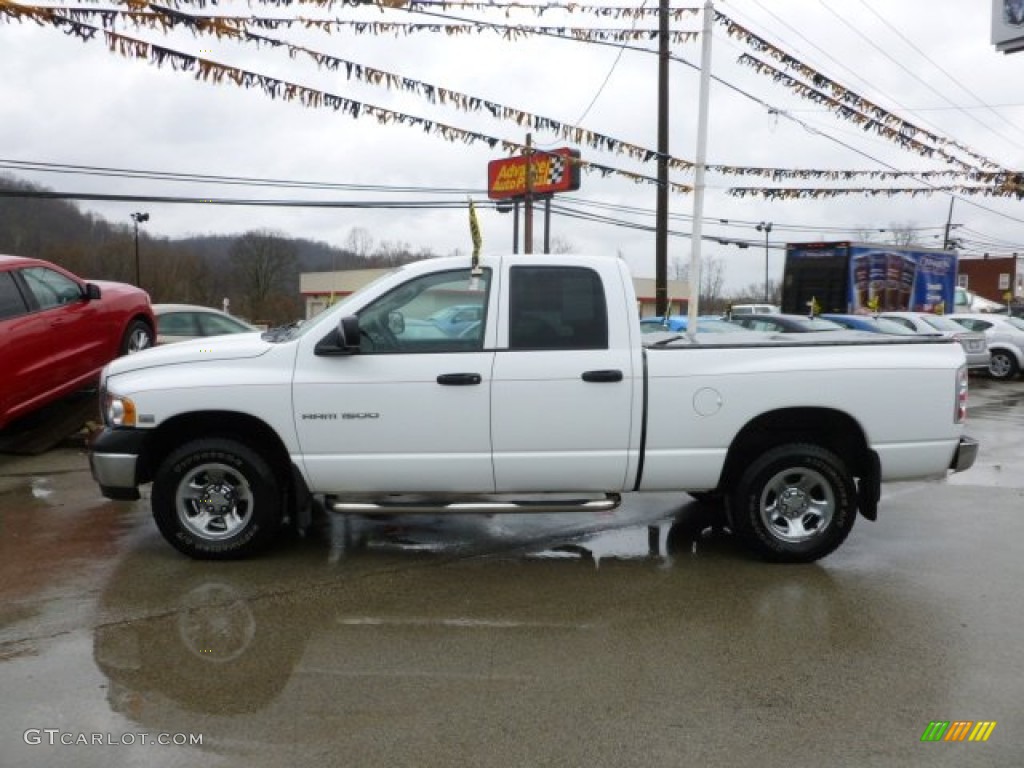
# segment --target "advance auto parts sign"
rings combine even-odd
[[[533,179],[532,194],[538,196],[561,192],[578,190],[580,186],[580,166],[571,159],[580,157],[580,151],[567,148],[561,148],[545,152],[536,151],[532,155]],[[517,156],[488,162],[488,197],[495,200],[519,197],[525,197],[527,190],[526,175],[528,159],[524,156]]]

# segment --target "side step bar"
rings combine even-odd
[[[607,494],[604,499],[528,500],[507,501],[485,500],[461,501],[444,501],[439,499],[434,501],[341,501],[328,497],[327,508],[339,513],[371,515],[414,514],[496,514],[582,512],[605,512],[613,510],[620,506],[622,497],[618,494]]]

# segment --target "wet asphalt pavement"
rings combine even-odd
[[[0,457],[0,766],[418,766],[887,766],[1024,766],[1024,451],[1024,381],[1001,384],[973,379],[969,433],[983,441],[975,468],[943,480],[885,485],[878,523],[859,520],[846,544],[827,560],[808,566],[766,565],[748,558],[724,532],[697,534],[700,506],[685,497],[643,494],[612,514],[389,519],[375,522],[340,517],[258,560],[234,563],[197,563],[180,556],[159,538],[146,502],[117,504],[100,498],[81,449],[65,446],[34,457]],[[931,721],[996,722],[987,742],[921,742]]]

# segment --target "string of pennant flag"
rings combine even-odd
[[[216,24],[223,29],[243,30],[249,28],[269,30],[299,28],[314,29],[327,33],[342,30],[358,35],[403,37],[421,33],[442,33],[449,36],[466,36],[491,31],[506,40],[513,41],[537,35],[580,41],[621,43],[653,40],[658,38],[659,30],[655,29],[509,25],[483,21],[456,23],[421,23],[374,21],[331,18],[220,15],[191,16],[180,11],[171,0],[163,5],[144,3],[145,10],[97,8],[63,5],[32,6],[22,3],[21,7],[47,8],[83,22],[96,21],[110,29],[119,18],[136,26],[165,31],[175,26],[174,15],[196,20],[197,24]],[[696,30],[668,30],[670,43],[679,45],[691,42],[700,35]]]
[[[503,11],[508,18],[513,12],[532,12],[539,16],[556,11],[572,14],[584,14],[614,20],[634,20],[657,17],[660,12],[659,6],[600,6],[571,2],[566,3],[550,2],[537,3],[507,2],[496,4],[492,1],[430,0],[254,0],[260,4],[281,7],[299,5],[314,6],[323,10],[338,8],[362,8],[373,7],[404,10],[414,12],[484,11],[490,13]],[[701,7],[676,7],[668,10],[670,20],[678,20],[701,13]],[[173,7],[190,6],[201,8],[218,5],[218,0],[167,0]],[[131,4],[141,8],[146,5],[145,0],[124,0],[125,4]]]
[[[320,68],[345,71],[349,79],[411,93],[434,103],[448,104],[466,112],[486,110],[495,118],[540,131],[548,131],[574,144],[623,155],[645,164],[658,158],[657,151],[488,100],[364,65],[251,31],[250,27],[270,30],[286,22],[311,28],[320,25],[345,25],[364,34],[397,33],[414,25],[397,25],[331,20],[195,15],[177,10],[186,0],[168,0],[167,5],[127,0],[128,10],[62,6],[38,6],[0,0],[0,18],[49,24],[88,42],[101,36],[113,53],[195,73],[195,78],[212,83],[229,82],[244,88],[259,87],[268,97],[301,102],[304,106],[332,108],[356,118],[367,114],[382,123],[408,123],[450,141],[483,142],[506,151],[524,152],[524,145],[396,111],[385,109],[132,38],[112,30],[117,18],[137,26],[166,32],[182,24],[195,33],[288,49],[290,56],[306,55]],[[868,188],[778,188],[733,187],[727,191],[734,196],[758,195],[770,198],[829,197],[850,194],[930,194],[934,191],[953,191],[968,195],[1021,195],[1019,177],[957,144],[905,123],[865,101],[871,115],[855,109],[855,93],[837,99],[745,53],[739,60],[801,93],[836,110],[837,114],[927,157],[938,157],[959,168],[929,171],[896,171],[773,168],[708,164],[707,170],[725,175],[758,177],[778,181],[789,179],[816,179],[829,181],[958,178],[990,185],[986,187]],[[728,25],[729,35],[752,38],[751,46],[777,57],[787,55],[718,13],[718,22]],[[628,177],[637,183],[657,183],[656,178],[577,158],[582,169]],[[587,39],[588,33],[611,34],[616,30],[560,27],[520,27],[505,27],[516,34],[538,34],[535,30],[566,29],[576,39]],[[982,162],[989,170],[981,169],[926,141],[952,146]],[[412,2],[405,5],[420,7],[494,7],[484,3]],[[683,173],[693,170],[693,162],[669,156],[668,167]],[[807,76],[812,70],[789,56],[786,64]],[[690,41],[697,33],[680,31],[676,41]],[[673,192],[691,192],[689,185],[671,184]],[[821,75],[815,82],[828,82],[834,94],[839,86]],[[532,4],[513,4],[518,10],[543,8]],[[362,6],[374,4],[347,0],[338,4]],[[699,9],[672,9],[679,16]],[[100,21],[102,29],[86,23],[84,19]],[[443,25],[416,25],[418,31]],[[205,6],[205,0],[191,0],[191,5]],[[581,10],[581,6],[570,4],[564,10]]]
[[[539,152],[523,144],[370,104],[189,54],[77,21],[44,7],[18,6],[8,0],[0,0],[0,16],[7,14],[13,9],[31,20],[52,25],[87,42],[99,38],[104,40],[110,50],[125,57],[141,59],[159,67],[167,65],[176,70],[193,73],[196,79],[215,84],[227,83],[246,88],[258,87],[270,98],[297,102],[309,108],[329,108],[356,118],[363,116],[373,117],[383,124],[394,123],[416,127],[449,141],[460,141],[467,144],[485,143],[492,148],[499,146],[508,153]],[[624,177],[636,183],[658,184],[657,178],[588,160],[573,159],[584,170],[596,172],[603,176],[615,175]],[[565,126],[568,135],[595,145],[611,146],[615,141],[588,131]],[[354,65],[369,83],[379,84],[383,81],[391,85],[402,82],[389,73]],[[670,182],[670,190],[683,194],[693,191],[691,186]],[[544,118],[538,118],[537,126],[560,131],[564,127],[553,121],[549,125]],[[222,30],[222,34],[235,36],[236,30]],[[631,151],[652,152],[632,145]],[[529,116],[523,113],[520,124]]]
[[[716,21],[724,26],[730,36],[738,38],[757,52],[764,53],[779,62],[786,69],[797,73],[809,83],[788,75],[749,54],[743,54],[738,61],[749,66],[759,73],[767,75],[789,87],[800,96],[828,106],[844,117],[858,123],[867,123],[888,138],[902,142],[908,142],[907,146],[918,149],[924,140],[935,145],[953,148],[967,155],[986,168],[1000,169],[999,164],[959,143],[941,136],[902,119],[826,76],[738,24],[722,14],[716,13]],[[944,151],[931,148],[926,154],[938,154],[951,162],[961,162]],[[824,91],[831,92],[831,98]]]

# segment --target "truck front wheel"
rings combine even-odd
[[[810,444],[789,444],[771,449],[754,461],[743,473],[730,498],[731,518],[735,531],[756,554],[776,562],[810,562],[830,554],[846,539],[856,519],[857,503],[854,479],[841,459],[826,449]]]
[[[236,559],[254,554],[270,543],[280,527],[283,513],[281,486],[269,465],[261,455],[235,440],[216,438],[191,441],[170,453],[160,465],[154,477],[151,503],[155,522],[166,540],[181,552],[197,559]]]

